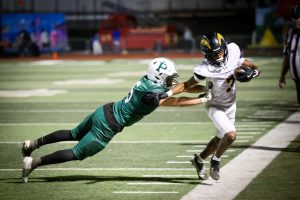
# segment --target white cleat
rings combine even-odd
[[[22,177],[23,182],[26,183],[28,182],[28,177],[32,171],[33,171],[32,166],[33,159],[30,157],[25,157],[23,161]]]

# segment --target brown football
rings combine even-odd
[[[241,66],[237,68],[234,71],[234,75],[235,79],[241,82],[246,82],[251,80],[252,78],[253,73],[253,69],[249,67],[245,66]]]

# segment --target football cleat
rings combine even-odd
[[[32,152],[35,148],[33,146],[31,141],[29,140],[25,140],[27,141],[24,141],[22,148],[22,153],[24,157],[26,157],[30,156]]]
[[[210,166],[210,176],[215,180],[219,180],[220,178],[220,171],[219,173],[220,166],[220,162],[215,160],[211,159]]]
[[[199,160],[201,160],[199,155],[195,154],[194,153],[194,158],[193,158],[190,160],[192,164],[196,168],[197,174],[200,180],[207,180],[208,178],[207,173],[206,175],[204,163]]]
[[[28,182],[28,177],[33,170],[32,165],[33,159],[30,157],[25,157],[23,161],[22,177],[23,182],[26,183]]]

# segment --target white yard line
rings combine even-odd
[[[189,161],[167,161],[166,164],[191,164],[191,162]]]
[[[191,158],[189,159],[193,158],[193,155],[179,155],[175,157],[180,158]],[[226,158],[230,156],[227,155],[222,155],[222,158]]]
[[[238,131],[237,135],[254,135],[261,134],[261,132],[256,131],[246,132],[242,132]]]
[[[166,125],[170,126],[179,125],[196,125],[209,124],[213,124],[210,122],[201,122],[195,121],[197,122],[141,122],[134,124],[136,125],[143,126],[147,125],[151,126],[156,125]],[[0,123],[0,126],[73,126],[77,125],[77,123]]]
[[[60,168],[50,167],[48,168],[39,168],[34,170],[37,171],[193,171],[196,169],[192,168],[75,168],[77,167],[71,168]],[[8,169],[2,168],[0,171],[20,171],[23,169],[11,168],[13,169]]]
[[[249,131],[247,130],[252,131],[264,130],[267,128],[263,127],[241,127],[239,128],[238,126],[237,131]]]
[[[204,181],[181,199],[182,200],[197,200],[201,199],[210,200],[218,200],[216,199],[228,200],[233,199],[271,162],[281,151],[274,151],[274,148],[284,148],[288,146],[290,142],[297,138],[300,132],[300,110],[292,115],[286,120],[270,131],[250,147],[233,159],[223,167],[221,169],[221,178],[218,182],[211,179]]]
[[[195,174],[191,175],[191,174],[186,175],[188,174],[170,174],[166,175],[162,174],[156,174],[158,175],[154,174],[156,175],[152,174],[154,175],[141,175],[144,177],[150,177],[154,178],[155,176],[155,178],[160,177],[197,177],[197,175]],[[195,169],[192,170],[195,171]]]
[[[112,141],[109,143],[120,144],[180,144],[184,143],[189,144],[206,143],[208,142],[206,141]],[[6,141],[1,142],[0,140],[0,144],[21,144],[22,142],[13,141],[9,142],[4,142]],[[58,143],[65,144],[72,144],[79,143],[76,141],[66,141],[64,142],[60,142]],[[244,142],[246,141],[241,141]]]
[[[198,152],[204,150],[202,149],[199,149],[195,150],[186,150],[186,152]],[[233,149],[229,149],[225,152],[234,152],[237,150]]]
[[[27,122],[29,123],[0,123],[0,126],[74,126],[78,124],[79,123],[62,123],[64,122],[58,123],[54,123],[56,122],[50,123],[33,123]],[[190,122],[186,122],[181,121],[177,122],[141,122],[134,124],[137,125],[143,125],[141,126],[147,125],[151,125],[149,126],[156,125],[179,125],[181,124],[186,125],[198,125],[207,124],[211,124],[213,123],[209,121],[205,122],[200,121]],[[252,122],[241,122],[236,125],[239,130],[262,130],[266,129],[263,127],[267,127],[273,124],[275,122],[270,122],[265,124],[261,124],[258,122],[256,122],[254,126],[253,124],[251,123],[255,121],[250,121]]]
[[[174,191],[115,191],[111,193],[118,194],[176,194],[180,192]]]
[[[182,184],[180,183],[165,182],[127,182],[127,185],[167,185]]]

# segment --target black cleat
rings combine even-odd
[[[190,160],[192,164],[196,168],[197,174],[200,180],[207,180],[208,178],[208,177],[205,171],[205,167],[203,162],[200,162],[200,158],[199,155],[195,154],[194,153],[194,158]]]
[[[34,149],[35,149],[33,146],[32,141],[28,140],[24,141],[24,142],[22,146],[22,151],[23,157],[29,157]]]
[[[210,166],[210,176],[215,180],[219,180],[220,178],[220,171],[219,173],[220,166],[220,162],[218,161],[214,161],[216,160],[211,159]]]

